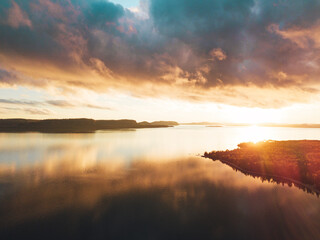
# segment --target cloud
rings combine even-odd
[[[102,106],[91,104],[87,104],[83,105],[84,107],[97,109],[104,110],[114,110],[112,108],[108,107]]]
[[[0,107],[0,108],[5,110],[6,112],[10,111],[11,112],[17,112],[26,114],[35,115],[52,115],[52,111],[49,110],[44,108],[27,108],[9,107]]]
[[[317,21],[313,26],[306,28],[295,27],[283,30],[280,29],[279,25],[275,24],[271,24],[269,27],[269,31],[276,33],[285,39],[287,39],[291,41],[301,48],[314,48],[319,49],[320,47],[320,21]]]
[[[41,109],[29,108],[25,108],[22,110],[26,113],[34,115],[52,115],[52,112],[50,110],[46,109]]]
[[[8,11],[8,19],[7,21],[8,25],[9,25],[14,28],[17,28],[21,26],[26,26],[31,28],[32,26],[32,24],[29,18],[26,13],[22,11],[18,4],[14,1],[12,0],[12,6]]]
[[[216,59],[220,61],[224,60],[228,57],[227,56],[223,51],[221,48],[214,48],[216,49],[212,49],[210,52],[211,57],[212,55],[212,60]]]
[[[5,99],[0,99],[0,103],[9,104],[25,105],[38,105],[39,103],[40,102],[33,101],[21,100]]]
[[[63,100],[49,100],[47,101],[46,102],[46,103],[53,106],[62,107],[71,107],[75,106],[67,101]]]
[[[12,83],[16,78],[17,80],[17,76],[14,73],[0,68],[0,83],[2,84],[9,83],[13,84]]]
[[[79,103],[80,102],[71,103],[70,101],[62,100],[56,100],[36,101],[20,100],[16,99],[0,99],[0,106],[5,104],[6,105],[27,105],[35,107],[48,106],[52,106],[62,108],[70,108],[83,107],[96,109],[105,110],[112,110],[112,108],[104,106],[96,105],[97,104]],[[13,110],[15,110],[12,108],[7,108]]]
[[[112,110],[112,108],[104,106],[100,106],[95,104],[91,104],[77,103],[73,104],[68,101],[64,100],[49,100],[45,102],[46,104],[58,107],[84,107],[96,109],[105,110]],[[1,99],[0,101],[1,103]]]
[[[130,10],[108,1],[43,0],[15,1],[3,0],[0,4],[0,83],[8,85],[24,85],[42,87],[54,87],[63,89],[84,88],[100,92],[110,89],[118,89],[139,96],[166,96],[194,101],[212,101],[233,104],[241,102],[243,106],[278,107],[296,102],[307,101],[317,96],[320,86],[320,41],[318,37],[320,22],[320,2],[316,0],[301,1],[297,0],[222,0],[218,1],[206,0],[201,1],[187,0],[158,0],[142,1],[138,9]],[[254,92],[257,88],[264,98],[270,97],[270,91],[275,99],[257,100]],[[10,20],[10,16],[17,16]]]

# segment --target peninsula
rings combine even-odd
[[[262,178],[273,182],[293,184],[305,190],[318,194],[320,193],[320,141],[314,140],[296,140],[294,141],[267,141],[256,143],[242,143],[238,145],[238,148],[233,150],[206,152],[203,156],[215,160],[219,160],[235,169],[252,176]]]

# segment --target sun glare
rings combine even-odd
[[[254,125],[252,126],[248,126],[250,127],[245,128],[245,133],[247,141],[248,141],[256,143],[260,141],[268,140],[270,137],[270,129],[269,129],[266,127],[261,127]]]

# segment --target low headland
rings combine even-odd
[[[90,133],[94,132],[98,130],[125,129],[152,128],[162,128],[171,127],[178,124],[178,123],[171,121],[142,122],[138,122],[134,120],[123,119],[121,120],[98,120],[82,118],[77,119],[47,119],[43,120],[21,119],[0,119],[0,132],[31,132],[54,133]]]
[[[218,160],[230,166],[234,169],[243,172],[244,174],[262,178],[264,180],[280,183],[287,183],[289,186],[294,185],[308,192],[314,193],[319,196],[320,190],[320,141],[316,140],[294,140],[290,141],[267,141],[255,143],[240,143],[237,149],[222,151],[213,151],[209,153],[204,153],[204,156],[213,160]]]

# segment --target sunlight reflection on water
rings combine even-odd
[[[230,149],[235,148],[238,143],[246,141],[301,139],[318,139],[320,129],[261,128],[257,127],[235,127],[209,128],[198,126],[180,126],[175,128],[161,129],[145,129],[125,131],[107,131],[94,134],[41,134],[37,133],[17,134],[0,134],[0,227],[0,239],[30,237],[37,239],[98,239],[102,238],[125,239],[173,239],[182,238],[187,239],[204,238],[229,239],[320,239],[320,200],[314,195],[308,194],[298,189],[266,182],[234,171],[226,165],[196,156],[206,151]]]
[[[85,150],[87,157],[94,159],[89,161],[121,161],[124,163],[128,163],[136,159],[143,159],[163,161],[170,158],[176,158],[199,154],[203,154],[206,151],[232,149],[236,148],[238,143],[250,141],[256,142],[262,140],[280,140],[317,139],[320,135],[320,129],[279,128],[261,127],[220,127],[216,128],[201,126],[179,126],[174,128],[154,129],[146,129],[119,131],[102,131],[95,134],[46,134],[36,133],[14,134],[0,133],[0,165],[17,167],[35,164],[49,158],[60,158],[66,154],[76,156],[77,152]]]

